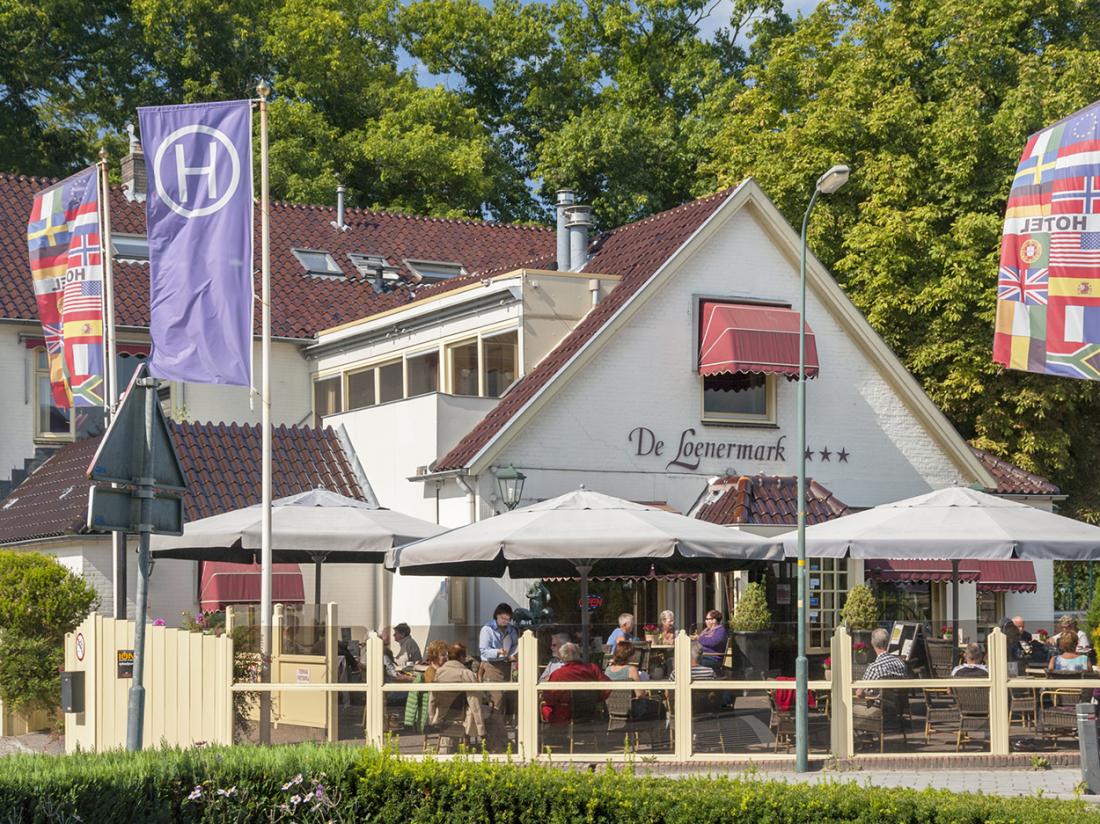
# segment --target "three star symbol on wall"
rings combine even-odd
[[[816,453],[819,457],[820,461],[825,462],[830,462],[833,455],[835,454],[839,462],[847,464],[850,453],[843,447],[834,451],[829,449],[827,445],[825,447],[815,452],[814,448],[808,447],[805,451],[805,459],[812,462]]]

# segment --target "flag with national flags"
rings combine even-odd
[[[38,193],[34,199],[28,223],[28,244],[31,273],[48,355],[53,403],[60,408],[103,405],[104,360],[103,335],[103,266],[98,196],[98,169],[93,166]]]
[[[1013,180],[1006,211],[998,276],[994,360],[1010,368],[1100,381],[1100,101],[1029,137]]]

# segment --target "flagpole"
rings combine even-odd
[[[113,251],[109,196],[108,153],[105,147],[100,149],[98,181],[101,216],[101,258],[103,269],[103,295],[106,348],[106,361],[104,365],[105,392],[104,403],[106,422],[110,422],[117,407],[119,391],[117,377],[117,346],[115,328],[113,284]],[[112,610],[115,620],[125,620],[127,616],[127,538],[125,532],[112,532],[112,574],[113,596]]]
[[[270,216],[268,158],[268,119],[267,100],[270,89],[262,79],[256,89],[259,99],[261,163],[261,312],[262,346],[261,402],[262,450],[261,592],[261,626],[262,682],[269,682],[271,677],[272,633],[272,528],[271,522],[272,482],[271,379],[270,371],[271,349],[270,228]],[[261,695],[259,739],[261,743],[270,743],[270,692],[264,691]]]

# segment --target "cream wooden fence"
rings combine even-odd
[[[230,744],[233,740],[232,686],[233,682],[233,641],[227,636],[216,637],[153,625],[146,630],[144,740],[145,749],[164,745],[188,747],[200,742]],[[67,752],[79,750],[100,752],[125,747],[128,694],[132,679],[119,677],[119,653],[133,650],[135,623],[92,615],[74,632],[65,637],[65,670],[85,672],[84,713],[65,713],[65,743]]]
[[[829,716],[830,752],[810,753],[811,760],[850,757],[856,753],[853,726],[854,691],[861,688],[918,690],[960,688],[989,690],[989,755],[1007,755],[1010,751],[1009,689],[1033,690],[1060,685],[1040,679],[1008,677],[1005,635],[996,629],[987,638],[989,678],[853,681],[852,638],[842,627],[836,631],[831,644],[831,680],[812,680],[808,686],[821,699],[828,695],[831,705]],[[462,683],[461,692],[507,692],[516,696],[517,712],[513,751],[506,754],[492,754],[487,757],[592,761],[593,753],[574,754],[556,752],[549,756],[540,748],[539,696],[543,691],[600,690],[632,690],[640,686],[634,682],[602,682],[538,683],[537,641],[529,630],[522,635],[518,651],[518,679],[510,683]],[[385,701],[386,694],[417,692],[456,692],[456,684],[384,683],[381,640],[373,632],[364,647],[364,679],[362,683],[307,683],[233,684],[234,692],[294,693],[332,698],[338,693],[365,693],[366,706],[362,716],[362,738],[370,745],[382,747],[387,741]],[[793,689],[790,680],[718,680],[692,681],[690,674],[690,639],[682,632],[675,641],[675,679],[648,682],[643,686],[651,690],[666,690],[674,696],[674,706],[690,708],[692,691],[769,691]],[[646,757],[656,762],[793,760],[793,753],[721,753],[696,751],[696,720],[691,712],[678,712],[671,717],[672,751]],[[938,750],[908,754],[937,759],[974,756],[974,750],[961,753]],[[1100,677],[1060,684],[1073,689],[1100,688]],[[622,750],[595,754],[602,758],[624,757]],[[879,753],[860,755],[873,761]],[[897,752],[884,757],[896,759]]]

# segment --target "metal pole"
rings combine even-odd
[[[576,568],[580,576],[580,612],[583,661],[588,662],[590,655],[590,624],[588,608],[589,590],[589,576],[591,569],[591,564],[583,563],[577,563]]]
[[[806,396],[805,351],[806,277],[807,225],[820,189],[816,187],[803,218],[801,234],[799,336],[799,366],[797,392],[798,469],[797,482],[798,509],[797,518],[797,652],[795,673],[796,683],[796,772],[808,771],[808,660],[806,654],[807,599],[807,579],[805,533],[806,519]]]
[[[959,633],[959,559],[951,559],[952,577],[952,643],[957,646],[961,640]],[[955,660],[953,653],[953,661]]]
[[[137,592],[136,597],[133,678],[128,696],[127,751],[137,751],[142,748],[145,692],[143,684],[143,671],[145,652],[145,636],[150,553],[149,546],[152,527],[152,503],[154,492],[153,463],[153,432],[158,381],[154,378],[144,377],[139,379],[138,384],[145,392],[144,402],[145,426],[142,462],[142,476],[138,479],[133,493],[140,501],[138,564]]]
[[[110,422],[117,408],[119,391],[117,369],[117,348],[115,328],[113,284],[113,256],[109,182],[107,165],[109,156],[106,149],[101,149],[99,155],[99,199],[102,217],[101,236],[101,257],[103,268],[103,293],[106,349],[107,355],[104,372],[106,391],[104,400],[106,423]],[[112,550],[112,611],[114,619],[125,620],[127,616],[127,537],[124,532],[111,532]]]
[[[322,565],[325,559],[324,555],[319,554],[313,556],[315,571],[315,593],[314,604],[321,605],[321,583]]]
[[[261,390],[262,464],[261,578],[261,680],[269,683],[272,648],[272,551],[271,528],[272,470],[271,391],[271,296],[270,273],[270,216],[268,154],[268,118],[267,99],[270,89],[262,80],[256,89],[259,97],[261,164],[261,289],[262,365]],[[270,743],[270,692],[264,692],[261,699],[260,714],[260,743]]]

